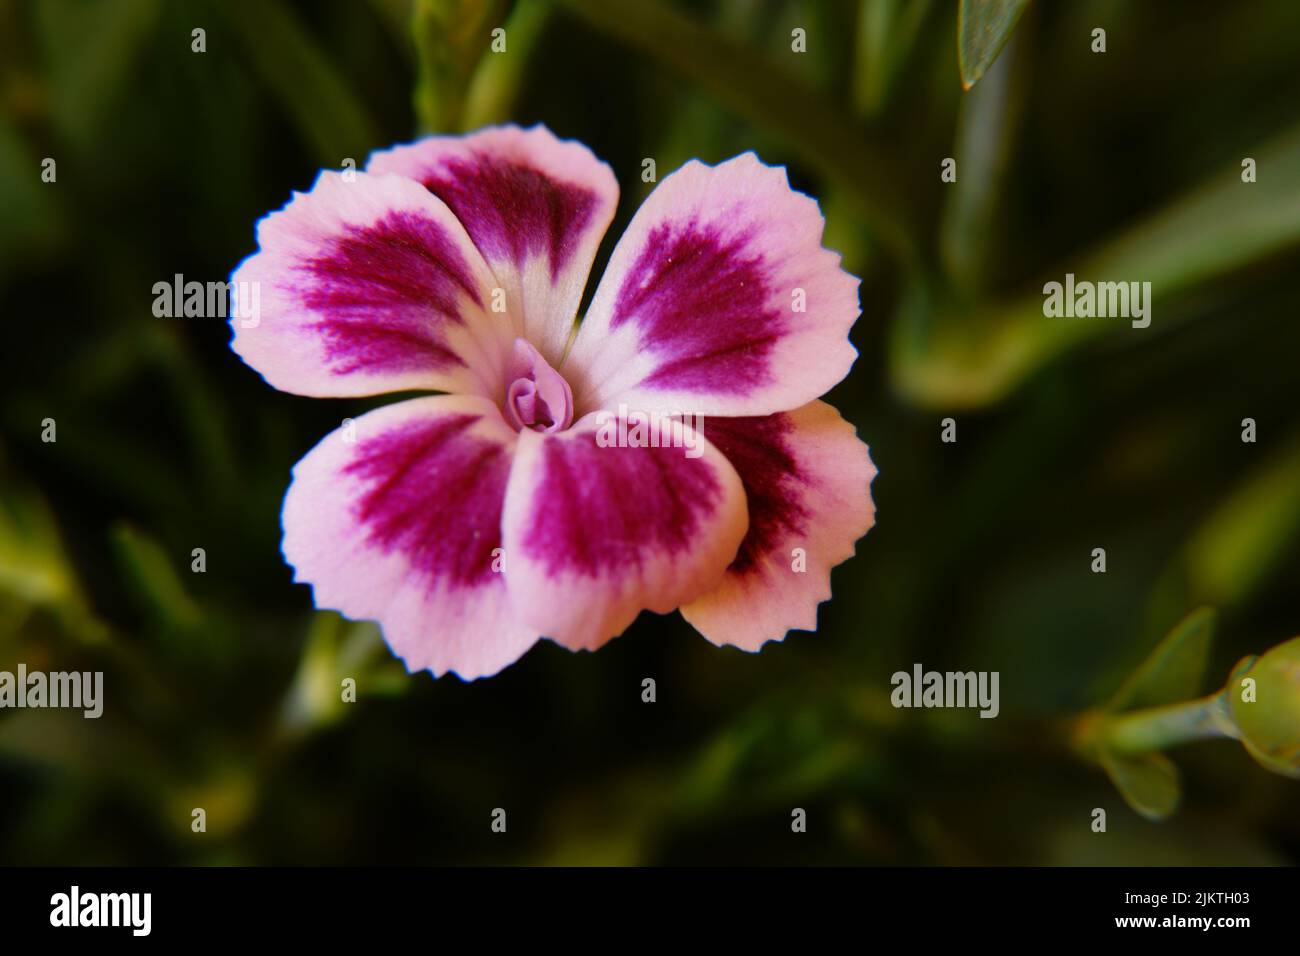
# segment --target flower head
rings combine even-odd
[[[783,169],[765,166],[750,152],[713,167],[692,161],[656,186],[619,241],[575,337],[576,315],[593,258],[618,201],[616,178],[585,147],[537,128],[495,127],[464,137],[432,137],[373,155],[364,174],[321,173],[313,187],[258,223],[259,251],[240,264],[231,280],[260,290],[259,321],[232,320],[234,350],[276,389],[322,398],[417,390],[442,393],[389,404],[330,434],[297,464],[283,509],[284,555],[320,606],[380,622],[387,641],[408,667],[472,678],[497,673],[544,636],[572,649],[594,649],[623,631],[644,608],[664,614],[676,608],[711,641],[752,650],[794,628],[815,629],[817,604],[830,596],[829,573],[873,524],[872,463],[852,427],[818,397],[847,374],[856,356],[847,334],[858,313],[857,282],[821,244],[824,221],[813,200],[790,189]]]

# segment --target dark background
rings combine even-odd
[[[1209,603],[1221,613],[1203,692],[1220,687],[1234,661],[1300,633],[1300,289],[1300,5],[1286,0],[1033,3],[993,69],[967,94],[959,81],[956,1],[634,2],[0,0],[0,309],[8,338],[0,353],[0,669],[104,670],[107,705],[100,721],[53,709],[0,712],[0,861],[16,864],[450,862],[569,863],[1276,863],[1300,860],[1300,784],[1263,771],[1232,741],[1196,743],[1173,753],[1185,774],[1183,805],[1166,823],[1146,823],[1067,742],[1071,719],[1099,703],[1188,610]],[[752,148],[822,202],[830,244],[863,279],[855,370],[829,397],[873,449],[878,524],[837,571],[815,635],[799,632],[755,655],[712,647],[678,618],[648,615],[596,654],[572,654],[546,641],[496,678],[472,683],[405,674],[371,626],[315,610],[279,555],[279,509],[293,463],[343,418],[385,401],[315,400],[274,392],[230,351],[223,320],[154,318],[155,281],[221,281],[254,247],[254,222],[331,168],[429,129],[458,130],[504,121],[544,123],[612,164],[623,196],[594,275],[646,191],[640,162],[653,156],[661,178],[693,156],[712,163]],[[891,709],[889,675],[919,662],[931,669],[1000,671],[1002,715]],[[1041,284],[1066,274],[1154,283],[1153,324],[1043,318]],[[508,53],[485,51],[495,25],[507,27]],[[357,677],[360,701],[339,703],[341,677]],[[958,183],[940,183],[940,161],[958,158]],[[808,810],[808,833],[791,833],[791,807]],[[1090,831],[1092,808],[1108,809],[1108,833]],[[191,808],[207,809],[207,833],[190,832]],[[494,807],[508,809],[508,833],[490,832]],[[1245,156],[1258,159],[1258,183],[1240,182]],[[1108,573],[1091,573],[1092,548],[1107,549]],[[940,443],[940,419],[952,416],[959,441]],[[643,678],[657,679],[658,702],[641,703]],[[57,182],[40,181],[42,158],[57,159]],[[1257,420],[1258,442],[1241,442],[1242,418]],[[808,53],[791,52],[793,28],[806,29]],[[1107,29],[1107,53],[1089,50],[1096,26]],[[41,442],[43,419],[56,419],[57,443]],[[194,28],[206,29],[206,53],[191,52]],[[189,570],[199,546],[208,570]]]

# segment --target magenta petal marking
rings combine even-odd
[[[412,211],[394,211],[370,226],[349,226],[328,252],[307,261],[302,268],[313,277],[302,289],[303,303],[326,317],[312,324],[324,337],[326,354],[334,373],[341,375],[360,369],[402,371],[425,368],[436,370],[465,364],[445,343],[440,333],[446,323],[465,324],[460,312],[460,295],[483,305],[469,267],[449,232],[436,222]]]
[[[543,473],[536,496],[538,503],[524,538],[525,552],[552,573],[567,569],[592,577],[602,577],[630,567],[640,567],[649,552],[676,554],[688,552],[699,543],[693,540],[703,522],[718,509],[724,492],[711,467],[699,459],[686,458],[679,447],[599,447],[595,432],[576,435],[573,440],[547,440],[542,461]]]
[[[710,417],[704,424],[705,437],[717,447],[738,472],[747,496],[750,527],[729,570],[742,574],[751,569],[782,537],[805,535],[811,514],[803,505],[800,488],[812,478],[802,473],[788,438],[795,424],[787,414],[754,417]]]
[[[784,315],[770,305],[769,271],[761,255],[746,255],[748,235],[724,239],[719,228],[704,228],[693,221],[678,225],[668,221],[655,226],[618,292],[610,324],[611,330],[633,320],[640,330],[642,345],[666,359],[645,382],[646,386],[686,391],[744,394],[771,381],[766,360],[786,329]]]
[[[451,158],[423,184],[450,208],[488,259],[509,260],[521,269],[529,255],[546,254],[549,258],[552,283],[575,253],[577,244],[600,202],[595,191],[557,181],[529,166],[483,152],[476,152],[473,159]]]
[[[361,453],[347,468],[347,473],[360,475],[369,485],[356,506],[356,518],[368,531],[368,540],[382,549],[403,551],[412,565],[432,579],[445,581],[454,586],[471,587],[492,577],[493,550],[501,547],[501,515],[510,466],[508,450],[495,442],[463,434],[480,416],[466,413],[413,424],[368,440]]]

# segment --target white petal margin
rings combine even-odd
[[[259,251],[243,261],[231,277],[235,307],[232,348],[270,384],[283,391],[316,397],[359,396],[415,389],[494,395],[502,388],[501,376],[514,334],[507,317],[490,310],[495,277],[449,208],[418,184],[401,177],[325,171],[307,193],[297,192],[285,207],[262,218],[257,227]]]
[[[337,610],[350,618],[377,620],[389,645],[412,672],[426,668],[437,675],[452,671],[466,680],[492,675],[517,659],[536,642],[538,634],[514,615],[500,568],[500,513],[515,447],[515,434],[490,402],[469,396],[436,396],[405,401],[374,410],[328,435],[295,466],[283,509],[284,555],[295,570],[295,581],[311,585],[317,607]]]
[[[857,355],[847,335],[859,314],[858,279],[842,270],[840,256],[822,246],[825,221],[815,200],[790,188],[785,169],[765,165],[751,151],[713,167],[693,160],[662,180],[641,206],[614,251],[562,371],[572,386],[579,413],[626,404],[630,409],[729,416],[760,415],[795,408],[817,398],[846,376]]]
[[[599,243],[615,213],[620,191],[612,170],[580,142],[559,139],[541,124],[525,129],[512,125],[485,128],[465,136],[434,136],[372,154],[367,167],[369,172],[398,174],[419,181],[450,205],[493,269],[518,334],[532,342],[553,367],[560,364]]]
[[[683,616],[711,642],[756,652],[766,641],[783,639],[790,629],[816,630],[818,605],[831,597],[830,569],[855,554],[855,543],[874,525],[875,509],[870,487],[877,471],[855,429],[830,405],[817,400],[794,411],[755,420],[709,419],[704,430],[727,455],[745,483],[750,505],[750,532],[736,560],[717,588],[681,608]]]

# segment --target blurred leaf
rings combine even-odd
[[[121,522],[111,531],[114,548],[129,584],[143,610],[165,627],[184,629],[191,628],[199,622],[199,611],[185,590],[176,569],[178,562],[189,562],[189,555],[171,556],[158,542],[138,528]]]
[[[51,88],[53,119],[62,133],[81,147],[91,147],[102,124],[112,117],[112,108],[123,93],[131,71],[139,67],[141,48],[152,38],[160,9],[160,0],[116,0],[110,3],[87,3],[76,0],[44,0],[34,6],[37,29],[47,66],[45,74]],[[188,44],[188,37],[177,37],[175,42]]]
[[[370,5],[386,31],[408,54],[414,52],[410,42],[411,0],[369,0]]]
[[[43,157],[34,154],[4,113],[0,111],[0,181],[3,185],[3,214],[0,218],[0,283],[24,258],[52,246],[63,218],[57,200],[57,183],[44,183],[41,178]]]
[[[228,836],[242,827],[256,806],[257,781],[247,765],[237,760],[227,758],[223,755],[211,760],[211,765],[204,767],[199,780],[188,780],[164,792],[160,798],[166,818],[188,827],[193,809],[199,806],[205,810],[208,837],[218,839]]]
[[[1162,308],[1179,294],[1300,243],[1300,126],[1296,126],[1250,154],[1258,160],[1259,179],[1254,183],[1242,183],[1240,165],[1235,163],[1183,198],[1174,201],[1135,226],[1050,271],[1049,278],[1059,282],[1069,272],[1083,280],[1150,281],[1152,299]],[[935,314],[917,311],[894,324],[890,368],[897,389],[912,402],[928,408],[978,407],[999,401],[1041,367],[1081,345],[1103,337],[1133,345],[1148,344],[1151,330],[1134,330],[1123,319],[1069,319],[1044,317],[1041,283],[1018,299],[986,306],[972,313],[950,306]],[[1153,330],[1164,323],[1163,312],[1152,317]]]
[[[33,608],[47,608],[67,632],[87,644],[103,640],[107,630],[95,616],[84,594],[63,545],[53,513],[45,499],[38,490],[4,473],[0,478],[0,599],[0,636],[19,627]]]
[[[359,167],[365,154],[379,144],[378,136],[352,86],[341,74],[288,7],[279,0],[228,0],[218,5],[234,29],[261,80],[269,88],[323,166],[339,167],[345,158],[357,159]]]
[[[349,704],[342,699],[342,682],[346,677],[356,681],[356,701],[371,696],[391,693],[391,657],[375,623],[368,621],[351,621],[334,612],[318,612],[312,617],[297,673],[282,705],[280,730],[290,737],[331,724],[343,717]]]
[[[709,817],[723,811],[733,793],[744,792],[751,808],[767,808],[829,789],[847,780],[877,773],[879,758],[874,742],[863,736],[859,720],[836,705],[771,704],[748,712],[707,743],[684,773],[675,806],[685,816]]]
[[[895,254],[909,262],[915,258],[914,219],[916,212],[907,201],[912,174],[895,150],[864,135],[816,91],[759,52],[733,42],[662,0],[616,0],[564,0],[565,6],[596,27],[663,62],[698,83],[742,117],[774,133],[808,165],[833,181]]]
[[[1139,867],[1282,866],[1288,863],[1287,857],[1269,844],[1267,836],[1247,822],[1226,818],[1220,814],[1197,816],[1187,813],[1156,828],[1126,815],[1109,815],[1106,838],[1099,838],[1087,825],[1080,826],[1077,812],[1067,821],[1062,821],[1054,827],[1045,822],[1040,838],[1045,857],[1038,862],[1058,866]]]
[[[120,742],[115,733],[112,740],[107,740],[98,720],[87,720],[80,711],[51,709],[47,710],[23,710],[7,716],[0,724],[0,754],[40,767],[87,775],[110,768],[123,757],[115,745]]]
[[[1199,692],[1207,664],[1217,615],[1213,608],[1203,607],[1190,613],[1166,635],[1152,652],[1121,686],[1105,706],[1105,711],[1115,711],[1164,705],[1194,696]]]
[[[81,778],[93,787],[114,785],[122,787],[142,803],[153,804],[167,788],[170,774],[175,769],[158,749],[159,736],[141,734],[139,726],[123,716],[126,705],[113,694],[113,674],[105,674],[105,699],[100,718],[86,719],[83,710],[66,708],[25,709],[6,714],[0,725],[0,755],[21,760],[39,769],[61,771]]]
[[[984,75],[1008,41],[1028,4],[1028,0],[961,0],[959,11],[958,44],[960,66],[963,86],[968,90]]]
[[[982,290],[988,265],[997,250],[992,239],[1004,177],[1016,138],[1024,95],[1024,59],[1020,41],[1013,43],[979,87],[961,99],[955,152],[958,174],[955,182],[944,186],[945,204],[939,232],[940,253],[948,274],[964,292]]]
[[[418,76],[414,96],[416,114],[423,132],[451,132],[460,129],[471,78],[492,42],[491,31],[501,24],[506,9],[502,0],[416,0],[412,9],[412,30],[418,61]],[[512,35],[507,31],[506,53],[498,55],[503,59],[513,56]],[[531,24],[538,13],[525,14],[517,11],[515,17],[524,17],[523,24]],[[522,64],[499,67],[508,74],[510,70],[524,68]],[[520,7],[537,6],[525,2]]]
[[[72,572],[60,542],[53,516],[43,498],[35,490],[17,488],[7,481],[0,488],[0,589],[28,604],[38,605],[57,603],[71,598],[75,592]]]
[[[647,849],[655,841],[669,814],[671,792],[663,787],[663,778],[671,774],[663,769],[642,767],[608,780],[585,780],[553,803],[547,813],[547,836],[540,851],[528,865],[557,866],[638,866],[647,863]]]
[[[174,392],[175,406],[184,422],[186,436],[191,442],[195,471],[206,499],[234,508],[236,496],[240,493],[237,471],[238,461],[231,444],[225,407],[209,382],[207,374],[184,346],[180,337],[167,334],[166,328],[154,325],[145,329],[147,342],[143,344],[167,378]]]
[[[913,47],[931,5],[930,0],[860,0],[853,77],[853,102],[858,113],[868,118],[880,113],[889,98],[896,76]]]
[[[1298,442],[1251,475],[1213,511],[1189,543],[1184,556],[1191,594],[1197,599],[1234,606],[1250,595],[1294,548],[1300,533],[1300,446]]]
[[[1104,750],[1101,759],[1106,772],[1129,806],[1149,820],[1160,821],[1170,816],[1177,808],[1181,795],[1180,779],[1177,768],[1169,759],[1159,752],[1150,752],[1138,755],[1120,755]]]
[[[523,2],[517,4],[505,25],[508,43],[506,54],[482,56],[469,82],[459,126],[462,130],[469,131],[510,121],[517,98],[538,40],[550,18],[553,7],[549,2]]]

